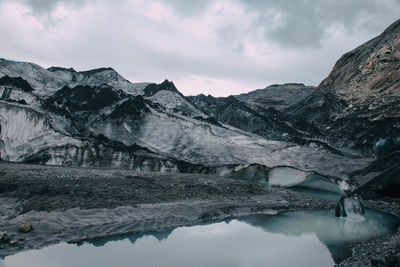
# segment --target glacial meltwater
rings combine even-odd
[[[79,245],[63,243],[36,250],[24,251],[0,260],[0,267],[28,266],[33,267],[47,267],[94,266],[98,267],[119,266],[158,266],[162,267],[191,266],[305,266],[331,266],[350,255],[350,251],[345,246],[350,242],[367,240],[374,237],[395,231],[399,224],[398,218],[391,215],[370,210],[366,210],[364,221],[354,221],[344,218],[335,217],[333,210],[318,210],[316,211],[306,211],[288,212],[276,215],[255,215],[218,222],[187,227],[180,227],[169,231],[127,235],[93,240]]]

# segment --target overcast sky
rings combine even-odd
[[[102,67],[112,67],[132,82],[148,81],[157,83],[167,79],[174,81],[179,90],[186,95],[202,93],[223,96],[245,92],[276,83],[301,82],[310,85],[316,85],[327,76],[338,58],[343,54],[381,33],[386,27],[399,18],[400,10],[400,0],[245,0],[120,0],[0,0],[0,56],[9,59],[34,62],[44,67],[56,66],[71,67],[80,70]]]

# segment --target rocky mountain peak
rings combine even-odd
[[[380,138],[395,138],[399,136],[400,130],[400,19],[391,25],[380,35],[342,56],[337,62],[328,77],[321,82],[316,91],[289,109],[286,113],[300,130],[314,129],[312,135],[327,139],[334,143],[341,143],[341,146],[351,147],[368,155],[372,153],[373,144]]]
[[[400,19],[386,29],[383,33],[364,44],[342,56],[337,62],[328,77],[322,81],[318,88],[321,90],[333,90],[342,95],[349,101],[364,101],[369,98],[373,98],[385,92],[391,93],[393,85],[399,82],[400,76],[399,68],[400,66]]]
[[[53,72],[60,71],[64,71],[76,73],[77,72],[74,68],[70,67],[72,68],[66,68],[53,66],[48,68],[47,69],[47,70]]]
[[[160,84],[157,84],[153,83],[144,88],[144,96],[151,96],[162,90],[171,91],[176,93],[180,95],[182,95],[175,86],[173,82],[166,79]]]

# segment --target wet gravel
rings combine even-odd
[[[339,266],[357,266],[385,267],[400,266],[400,229],[398,229],[396,233],[365,242],[354,244],[350,244],[349,246],[352,250],[352,256],[346,259],[339,264]],[[376,200],[363,200],[362,204],[366,207],[400,216],[400,199],[388,198],[383,198]]]
[[[0,258],[15,253],[22,249],[38,248],[55,243],[92,237],[152,230],[187,225],[233,217],[266,212],[276,212],[292,210],[317,209],[333,207],[334,203],[323,201],[281,188],[268,188],[259,184],[225,178],[213,175],[165,173],[150,173],[120,170],[47,166],[0,162],[0,232],[7,231],[12,240],[0,243]],[[25,234],[18,233],[18,225],[27,222],[32,224],[35,230]]]
[[[117,209],[122,206],[138,207],[135,211],[140,215],[142,205],[154,205],[153,210],[158,211],[157,204],[163,209],[173,206],[179,210],[179,203],[187,203],[182,206],[191,211],[190,204],[196,217],[191,223],[216,219],[237,214],[243,215],[256,211],[261,211],[266,208],[280,211],[291,210],[333,208],[335,203],[325,201],[280,188],[268,188],[258,184],[224,178],[219,176],[196,174],[156,173],[148,173],[120,170],[45,166],[0,162],[0,232],[4,232],[4,226],[11,220],[18,221],[18,217],[42,212],[69,211],[74,209],[92,211]],[[400,266],[400,232],[362,243],[349,245],[353,252],[351,257],[341,262],[338,266]],[[12,254],[24,249],[37,248],[46,243],[46,239],[51,240],[54,236],[41,235],[39,229],[27,234],[18,233],[16,224],[16,232],[9,231],[8,235],[12,238],[6,242],[0,239],[0,256]],[[387,198],[376,200],[362,200],[364,206],[400,216],[400,199]],[[186,216],[192,212],[182,210],[182,216]],[[169,216],[167,210],[162,214],[157,217]],[[72,236],[65,235],[65,242]],[[84,229],[86,224],[81,224]],[[161,228],[162,223],[158,222]]]

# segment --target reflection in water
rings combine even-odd
[[[366,210],[365,217],[363,221],[337,217],[336,218],[333,210],[320,210],[316,211],[307,211],[289,212],[274,216],[264,217],[266,216],[252,216],[241,219],[252,225],[273,233],[279,233],[294,236],[300,236],[306,234],[315,234],[321,242],[328,247],[334,260],[338,262],[349,255],[350,251],[346,250],[346,243],[365,240],[392,232],[396,231],[399,224],[399,219],[392,215],[379,212],[372,210]]]
[[[7,257],[0,262],[0,266],[8,267],[19,266],[52,266],[175,266],[333,266],[335,262],[346,256],[345,246],[346,242],[366,239],[395,230],[398,224],[397,218],[367,209],[365,221],[357,222],[335,217],[333,210],[315,211],[290,212],[272,216],[268,215],[257,215],[217,223],[177,228],[171,231],[153,233],[128,235],[92,240],[90,244],[86,242],[79,246],[63,243],[36,251],[28,251]]]

